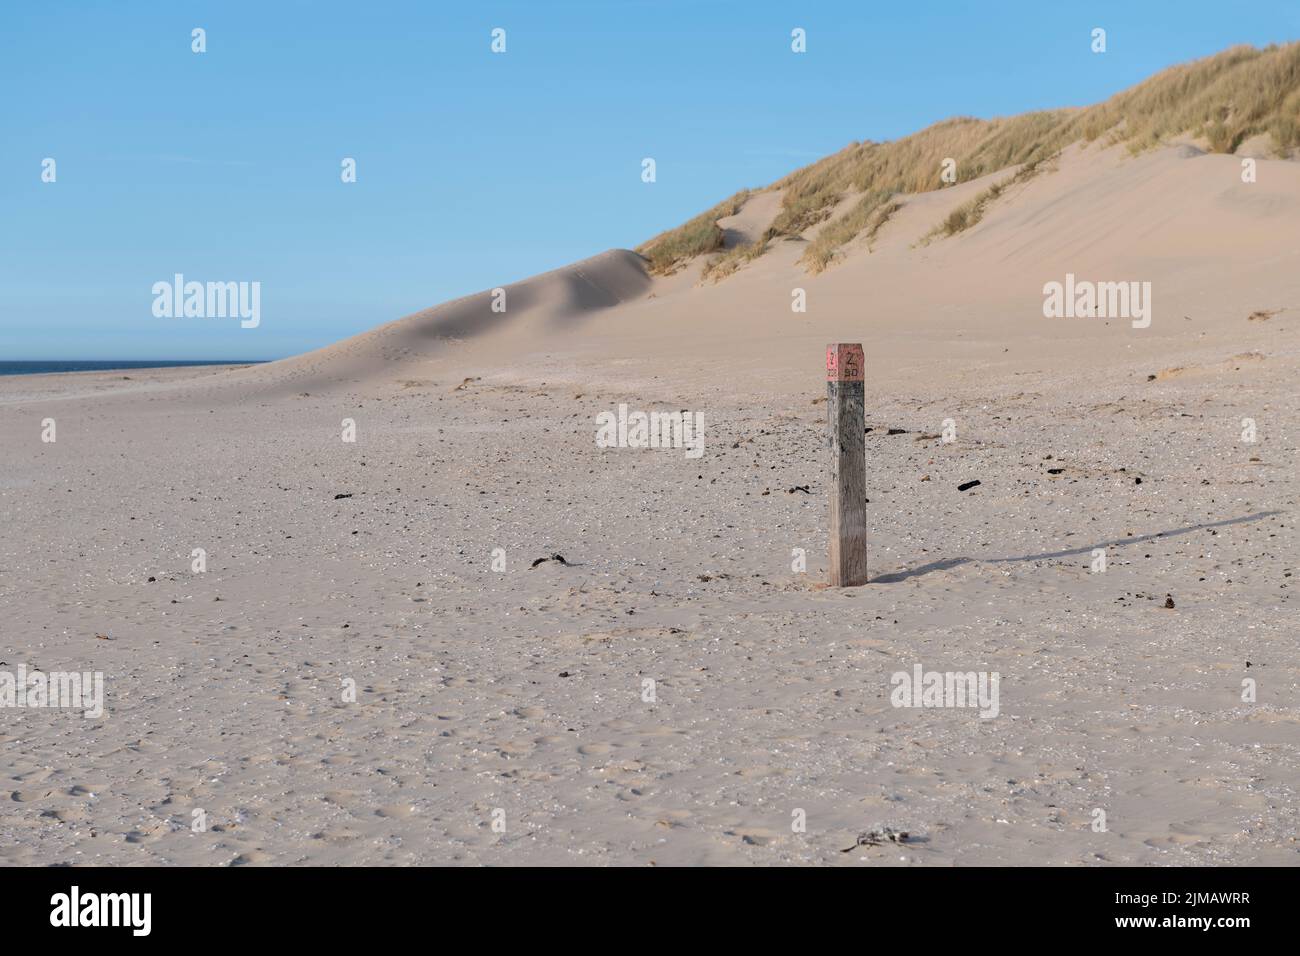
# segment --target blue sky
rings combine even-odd
[[[275,358],[317,347],[452,297],[502,284],[615,247],[631,247],[746,186],[761,186],[854,140],[895,138],[952,115],[992,116],[1099,101],[1166,66],[1240,44],[1300,39],[1300,2],[1218,2],[762,2],[746,0],[531,0],[515,2],[89,2],[48,1],[0,7],[0,74],[5,92],[0,153],[0,359],[134,359]],[[154,318],[151,286],[179,272],[192,281],[260,281],[262,324],[242,330],[237,320]],[[1107,29],[1108,53],[1092,54],[1090,31]],[[357,159],[357,183],[339,181],[343,157]],[[790,30],[807,30],[807,53],[790,52]],[[641,158],[657,160],[657,183],[641,182]],[[190,52],[194,27],[207,30],[207,53]],[[506,54],[489,50],[494,27],[506,29]],[[57,162],[57,182],[40,182],[45,157]]]

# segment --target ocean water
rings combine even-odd
[[[260,361],[236,360],[148,360],[134,361],[130,360],[58,361],[10,361],[0,360],[0,375],[13,375],[84,371],[103,371],[219,365],[240,365],[261,364]]]

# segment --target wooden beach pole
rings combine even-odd
[[[828,444],[831,454],[829,585],[835,587],[853,587],[867,583],[865,490],[864,351],[860,343],[837,343],[828,345],[826,354],[828,425]]]

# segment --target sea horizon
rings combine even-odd
[[[274,360],[264,359],[180,360],[109,360],[34,360],[0,361],[0,376],[12,375],[62,373],[69,372],[130,370],[200,366],[243,365],[263,364]]]

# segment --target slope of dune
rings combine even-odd
[[[461,343],[476,341],[490,349],[496,349],[504,336],[515,346],[546,336],[574,330],[596,315],[640,295],[650,283],[639,256],[625,250],[611,250],[566,267],[426,309],[332,345],[252,371],[248,379],[270,379],[288,389],[312,389],[413,375],[426,362]]]

